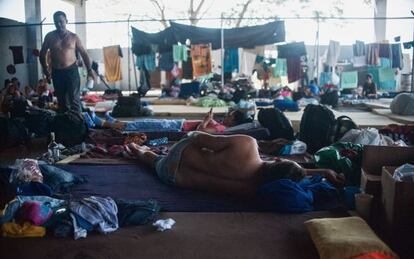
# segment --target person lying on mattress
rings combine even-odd
[[[278,179],[290,179],[294,181],[299,181],[307,175],[319,174],[335,185],[343,185],[344,177],[329,169],[304,169],[295,162],[287,160],[268,162],[263,161],[259,155],[257,143],[254,138],[244,135],[220,136],[198,132],[191,132],[189,137],[182,140],[173,145],[167,156],[158,155],[150,151],[148,147],[129,144],[131,155],[135,157],[141,162],[153,167],[161,181],[169,185],[214,192],[218,192],[244,196],[253,196],[256,192],[257,188],[263,184]]]
[[[226,115],[221,123],[218,122],[213,119],[213,113],[212,108],[205,116],[203,120],[187,120],[181,119],[177,120],[171,119],[140,119],[133,121],[118,121],[110,116],[108,112],[105,115],[105,120],[101,119],[93,112],[85,112],[83,113],[88,126],[92,128],[96,126],[106,128],[114,128],[125,131],[155,132],[154,131],[160,132],[165,131],[192,131],[196,130],[211,133],[219,133],[223,132],[228,128],[236,126],[251,121],[247,117],[245,113],[239,110],[235,110],[231,111]]]

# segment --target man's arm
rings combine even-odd
[[[86,51],[81,42],[79,37],[76,35],[75,34],[76,40],[76,50],[79,51],[80,54],[87,70],[88,76],[89,77],[93,77],[91,78],[96,79],[94,74],[93,73],[91,65],[91,61]]]
[[[191,142],[195,145],[200,148],[205,148],[216,152],[224,149],[228,147],[234,141],[233,137],[221,136],[216,136],[206,133],[198,131],[197,132],[193,132],[191,136]]]
[[[50,34],[47,34],[43,43],[40,51],[39,60],[41,64],[43,72],[43,73],[46,77],[47,81],[50,82],[50,73],[47,62],[46,61],[46,54],[50,47]]]

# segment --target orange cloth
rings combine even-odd
[[[103,48],[104,58],[105,72],[105,76],[108,82],[113,82],[117,81],[122,80],[121,67],[121,53],[120,46],[118,45],[113,45],[115,46],[111,46],[105,47]]]
[[[25,222],[21,224],[13,223],[9,222],[3,224],[2,227],[3,236],[6,237],[20,238],[21,237],[41,237],[45,236],[46,232],[46,231],[45,227],[35,226],[28,222]]]
[[[211,44],[200,44],[196,45],[192,45],[191,48],[192,65],[193,69],[193,76],[196,77],[202,76],[211,73]]]

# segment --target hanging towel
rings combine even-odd
[[[287,67],[288,83],[294,82],[302,78],[302,75],[303,71],[301,65],[301,61],[300,56],[296,57],[288,57],[287,60]]]
[[[341,75],[341,88],[344,89],[352,88],[356,88],[358,84],[358,72],[356,71],[352,71],[348,72],[343,72]]]
[[[296,43],[291,43],[277,46],[278,56],[278,58],[282,58],[295,57],[305,56],[307,54],[305,44],[304,46],[304,42],[294,42]]]
[[[233,48],[235,49],[225,49],[224,58],[224,72],[228,72],[231,73],[235,70],[239,71],[239,53],[237,48]]]
[[[154,71],[156,67],[155,62],[155,53],[150,53],[152,54],[147,54],[139,56],[137,56],[136,63],[136,65],[140,70],[144,68],[148,71]]]
[[[334,66],[336,65],[339,57],[340,51],[340,46],[339,42],[330,40],[328,48],[328,50],[326,64],[333,67]]]
[[[8,48],[12,51],[13,57],[13,63],[16,64],[20,64],[24,63],[23,51],[23,47],[21,46],[11,46]]]
[[[365,43],[363,41],[359,41],[357,40],[353,46],[353,53],[354,57],[366,56],[365,55]]]
[[[402,69],[403,65],[402,56],[401,44],[399,43],[395,44],[392,44],[391,49],[392,47],[392,68],[397,68]]]
[[[121,68],[121,64],[120,53],[122,56],[122,53],[120,49],[120,45],[114,45],[112,46],[108,46],[103,48],[104,59],[105,71],[105,76],[108,82],[110,83],[122,80]]]
[[[240,52],[241,52],[240,57],[240,73],[245,74],[243,75],[251,76],[255,64],[256,58],[256,54],[246,51],[243,49],[241,49]]]
[[[273,72],[274,77],[279,77],[288,75],[287,74],[287,63],[286,59],[279,58],[275,60],[275,66]]]
[[[388,59],[392,59],[392,53],[391,44],[385,43],[380,43],[379,46],[379,57],[388,58]]]
[[[390,81],[394,80],[395,74],[393,69],[391,68],[381,68],[379,69],[378,70],[379,82],[383,82]]]
[[[165,52],[160,54],[159,65],[160,70],[163,71],[171,71],[174,65],[173,56],[172,52]]]
[[[402,74],[410,74],[411,72],[411,61],[410,54],[406,53],[404,53],[403,56],[403,67],[401,71]]]
[[[174,62],[185,61],[187,61],[188,55],[188,50],[187,46],[183,45],[173,45],[173,58]]]
[[[391,60],[387,58],[382,58],[381,56],[380,61],[380,67],[383,68],[391,68]]]
[[[367,52],[366,50],[367,56],[367,64],[372,65],[378,66],[380,64],[379,55],[379,44],[375,43],[373,43],[367,45]]]
[[[191,48],[192,65],[193,69],[193,76],[196,77],[202,76],[211,73],[211,45],[210,43],[208,44],[204,44],[192,45]]]

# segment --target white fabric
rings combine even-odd
[[[253,69],[255,65],[256,58],[256,54],[246,51],[242,49],[239,49],[239,64],[240,68],[239,73],[243,74],[247,76],[251,76],[252,74]]]
[[[211,51],[212,65],[212,72],[217,74],[221,74],[221,49],[216,49],[218,50],[213,50]],[[223,50],[223,54],[224,56],[224,52]]]
[[[339,42],[331,40],[330,40],[328,48],[328,50],[326,64],[333,67],[334,66],[336,65],[340,54],[340,46]]]
[[[339,141],[340,142],[349,142],[355,144],[367,145],[384,146],[403,146],[404,143],[396,142],[395,142],[389,137],[379,134],[378,130],[374,128],[368,128],[366,129],[352,129],[347,132]]]
[[[355,67],[359,67],[366,66],[366,56],[354,56],[353,59],[353,66]]]
[[[172,227],[176,222],[171,218],[167,218],[169,219],[161,220],[157,220],[157,221],[153,223],[153,226],[157,227],[157,231],[161,231],[162,232],[169,229],[172,229]]]
[[[411,59],[409,54],[407,53],[403,53],[403,67],[401,71],[402,74],[410,74],[412,72],[411,69]]]

